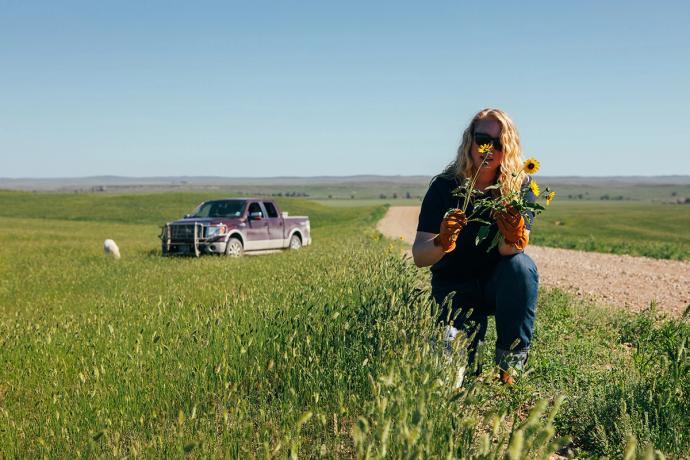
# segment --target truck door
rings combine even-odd
[[[269,229],[269,234],[271,241],[271,246],[275,248],[279,248],[283,246],[284,231],[283,224],[283,219],[278,214],[277,210],[272,202],[262,202],[267,213],[267,218]]]
[[[266,249],[269,244],[269,225],[266,218],[266,214],[259,202],[250,202],[247,213],[247,241],[245,245],[247,249]]]

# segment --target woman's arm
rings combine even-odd
[[[500,255],[504,256],[508,256],[523,252],[523,250],[518,249],[513,245],[506,243],[505,238],[501,238],[498,245],[498,251]],[[529,238],[529,230],[524,229],[527,239]]]
[[[412,247],[413,260],[417,267],[423,267],[430,266],[439,261],[445,254],[442,247],[434,244],[434,240],[436,234],[427,232],[417,231],[415,240]]]

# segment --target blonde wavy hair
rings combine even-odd
[[[471,178],[477,172],[471,157],[471,151],[475,127],[480,120],[487,119],[495,119],[501,126],[500,140],[503,147],[503,158],[496,178],[501,184],[501,195],[506,196],[512,192],[518,192],[526,178],[522,168],[523,164],[522,151],[518,131],[512,119],[503,111],[495,108],[486,108],[477,113],[465,130],[458,150],[456,159],[445,168],[441,175],[450,178]],[[517,178],[510,177],[513,172],[519,173]]]

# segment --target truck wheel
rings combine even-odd
[[[234,257],[239,257],[243,255],[243,245],[241,241],[237,238],[230,238],[227,243],[225,253],[227,256]]]
[[[293,234],[290,240],[289,248],[292,250],[296,250],[301,248],[302,246],[302,241],[300,237],[296,234]]]

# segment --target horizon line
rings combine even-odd
[[[23,176],[25,177],[0,177],[0,181],[8,180],[12,181],[27,180],[73,180],[96,179],[135,179],[139,180],[144,179],[221,179],[225,180],[232,179],[318,179],[376,177],[386,177],[405,178],[432,177],[437,174],[416,174],[412,175],[396,174],[363,174],[339,175],[284,176],[225,176],[203,175],[185,175],[139,176],[111,175],[65,176],[37,177]],[[653,178],[690,177],[690,174],[655,174],[651,175],[631,174],[629,175],[544,175],[539,177],[548,178]]]

